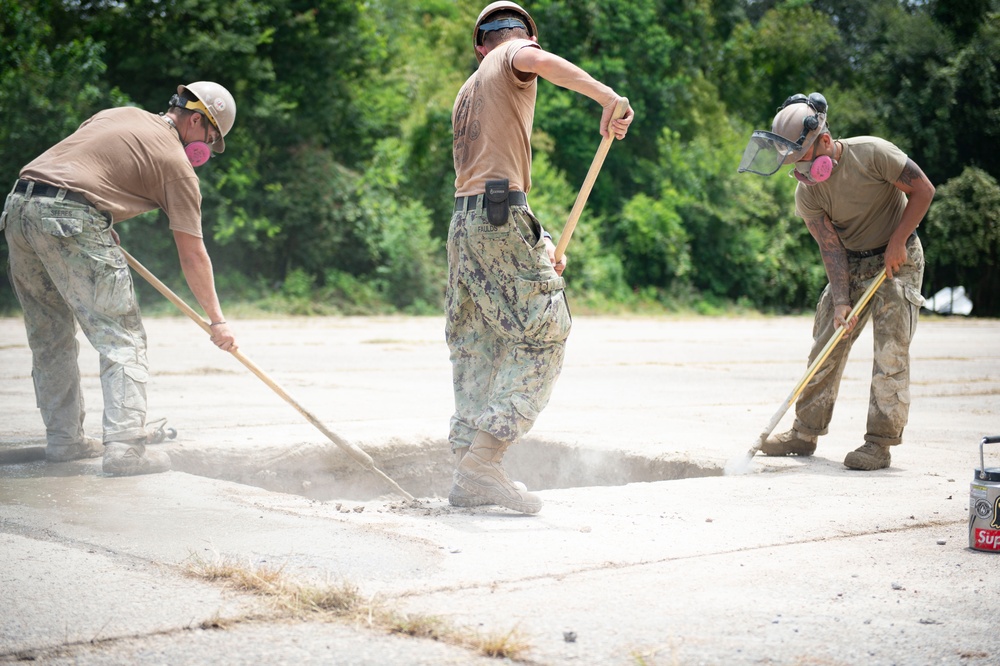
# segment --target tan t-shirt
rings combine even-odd
[[[459,91],[452,113],[456,197],[484,193],[486,180],[509,179],[509,188],[527,193],[531,185],[531,152],[530,141],[537,88],[537,75],[527,81],[517,78],[512,61],[519,49],[538,46],[530,40],[516,39],[504,43],[490,51]]]
[[[895,145],[878,137],[862,136],[839,140],[843,145],[843,152],[837,166],[828,180],[812,186],[798,185],[795,193],[797,214],[807,220],[825,214],[829,217],[843,244],[849,250],[860,251],[876,249],[886,245],[899,222],[907,202],[905,194],[895,186],[907,163],[907,156]]]
[[[161,209],[168,215],[170,228],[202,238],[201,197],[198,178],[185,153],[177,132],[161,116],[133,107],[122,107],[101,111],[86,121],[71,135],[52,147],[21,170],[19,177],[82,193],[99,210],[112,214],[113,222],[119,222],[151,210]]]

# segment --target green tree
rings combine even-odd
[[[976,312],[994,314],[1000,311],[1000,230],[1000,185],[991,175],[976,167],[968,167],[957,177],[938,187],[934,205],[929,213],[922,238],[927,250],[927,284],[931,285],[930,294],[945,286],[965,286]]]

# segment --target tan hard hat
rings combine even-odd
[[[202,105],[209,118],[220,132],[220,139],[213,145],[212,150],[217,153],[222,153],[225,149],[225,143],[223,138],[231,129],[234,123],[236,115],[236,104],[234,99],[227,89],[218,83],[207,81],[199,81],[186,85],[180,85],[177,89],[178,95],[184,95],[187,90],[190,96],[194,96]]]
[[[486,6],[479,15],[474,28],[473,35],[474,50],[478,61],[482,63],[483,57],[475,47],[483,44],[479,38],[479,32],[480,26],[490,14],[494,13],[501,10],[511,10],[520,14],[526,19],[529,36],[537,36],[537,28],[533,20],[526,10],[516,3],[508,1],[496,1]]]
[[[802,146],[800,150],[794,151],[785,156],[782,164],[789,164],[798,160],[826,128],[826,113],[817,109],[803,97],[802,101],[795,103],[787,103],[775,116],[772,123],[771,132],[794,143],[798,143]]]

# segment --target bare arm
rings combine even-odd
[[[899,178],[893,185],[906,194],[908,200],[898,225],[891,236],[884,256],[887,278],[892,278],[894,273],[907,261],[906,241],[920,223],[929,208],[936,189],[919,167],[912,160],[908,160]]]
[[[522,48],[513,56],[513,67],[520,72],[535,74],[559,86],[584,95],[598,102],[603,108],[600,130],[602,136],[607,136],[609,122],[619,97],[610,87],[596,80],[581,68],[563,58],[538,48]],[[611,123],[611,129],[617,139],[623,139],[634,117],[631,107],[622,118]]]
[[[174,237],[182,270],[189,286],[196,299],[209,318],[213,334],[211,340],[221,349],[228,351],[237,349],[234,335],[225,320],[215,288],[213,268],[202,238],[174,230]]]
[[[849,332],[857,323],[856,318],[848,322],[847,317],[851,312],[849,264],[846,250],[829,217],[825,215],[804,219],[806,226],[818,244],[829,281],[834,304],[835,324],[845,328],[845,332]]]

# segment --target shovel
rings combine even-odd
[[[303,407],[253,362],[237,350],[231,350],[230,353],[269,387],[293,407],[313,425],[363,467],[379,476],[397,492],[408,500],[414,500],[413,496],[406,492],[393,480],[375,466],[372,458],[354,444],[348,442],[327,428],[312,414]],[[211,326],[185,302],[121,247],[120,248],[131,268],[145,279],[164,296],[195,322],[207,333],[212,336]]]
[[[563,257],[573,232],[612,143],[615,139],[609,124],[608,135],[602,139],[585,179],[561,234],[560,239],[555,251],[555,263],[559,263]],[[626,97],[620,98],[612,115],[611,121],[622,118],[627,112],[629,108],[629,102]]]
[[[748,471],[753,458],[784,415],[833,350],[843,337],[845,331],[843,327],[838,327],[818,356],[808,368],[806,372],[761,433],[756,442],[744,457],[731,459],[726,464],[723,472],[727,475],[741,474]],[[855,317],[859,316],[886,278],[886,273],[884,268],[872,281],[852,310],[847,318],[848,322]]]

